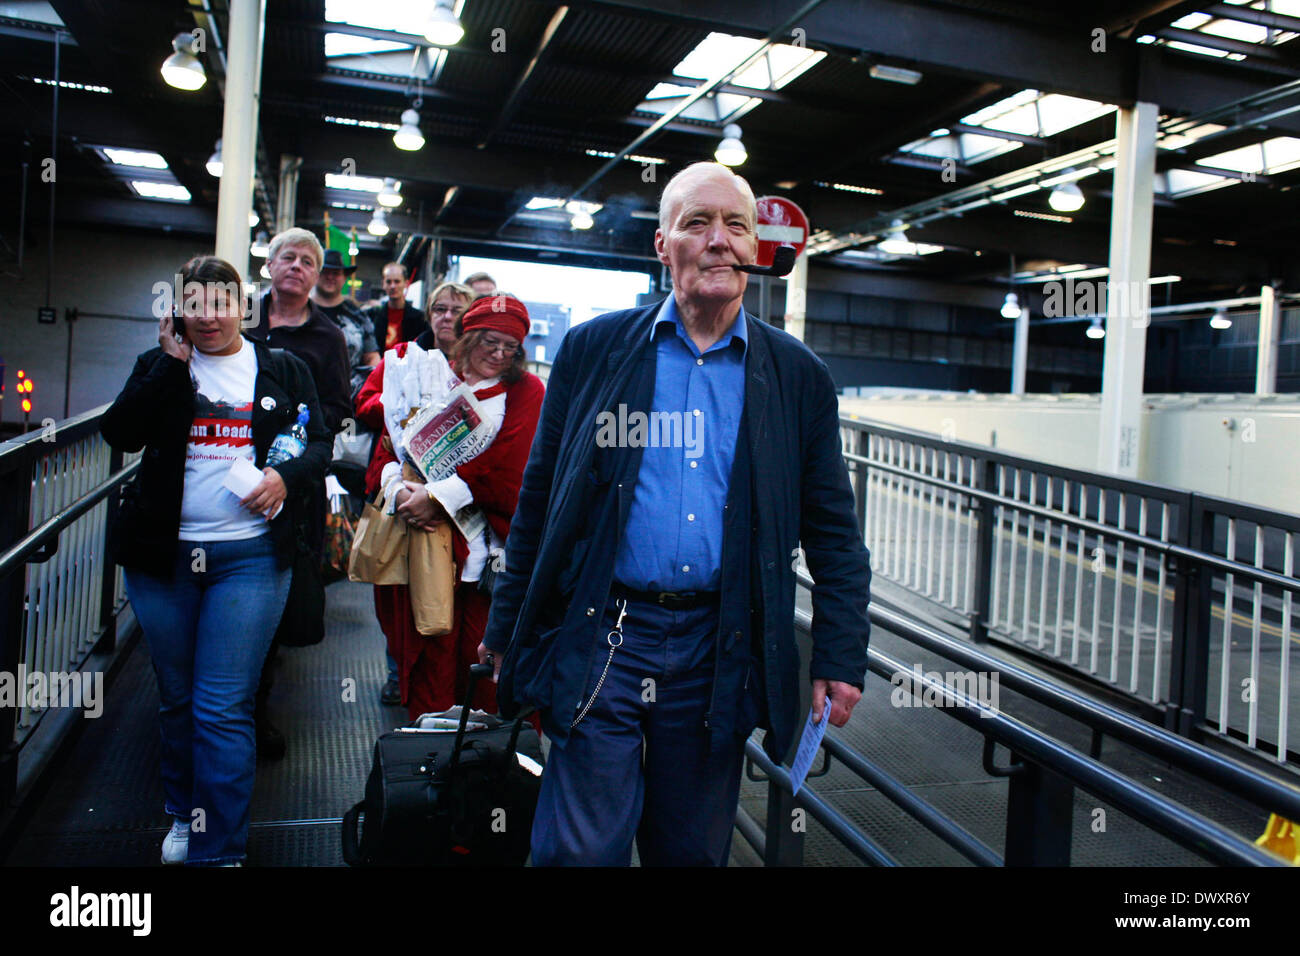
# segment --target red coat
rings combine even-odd
[[[477,457],[457,468],[457,474],[469,487],[475,503],[483,510],[486,519],[500,538],[505,540],[516,507],[524,469],[537,425],[545,389],[541,379],[526,371],[520,380],[505,387],[506,408],[504,419],[490,446]],[[371,496],[377,491],[384,465],[397,459],[391,447],[384,424],[382,402],[384,365],[382,361],[371,373],[358,394],[355,411],[359,420],[382,431],[366,476],[366,493]],[[458,564],[463,559],[464,541],[456,534]],[[400,343],[395,347],[399,356],[404,355],[408,343]]]

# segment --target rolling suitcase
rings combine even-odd
[[[350,865],[519,866],[527,859],[543,761],[537,731],[523,718],[510,722],[469,708],[477,678],[492,675],[488,665],[472,666],[465,704],[444,713],[422,717],[423,726],[403,727],[382,735],[376,743],[365,799],[344,814],[342,832],[344,860]]]

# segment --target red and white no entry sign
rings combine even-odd
[[[797,255],[803,251],[809,235],[809,224],[806,216],[799,206],[787,199],[775,196],[766,196],[757,199],[757,231],[758,243],[756,264],[764,267],[772,265],[776,248],[783,245],[793,247]]]

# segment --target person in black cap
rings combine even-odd
[[[317,282],[310,297],[316,305],[340,330],[346,339],[353,392],[364,382],[370,368],[378,364],[381,356],[374,338],[373,326],[362,313],[361,308],[351,297],[342,295],[344,283],[357,269],[356,265],[344,266],[342,254],[338,250],[328,249],[325,253]]]

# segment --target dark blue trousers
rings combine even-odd
[[[714,674],[717,607],[675,611],[630,600],[623,624],[623,643],[615,652],[597,699],[563,745],[550,748],[532,834],[533,865],[627,866],[634,837],[644,866],[725,865],[728,860],[742,770],[743,740],[720,752],[710,749],[706,720]],[[612,600],[583,699],[585,705],[599,680],[609,651],[604,636],[617,617]],[[550,725],[552,714],[543,713],[544,728]]]

